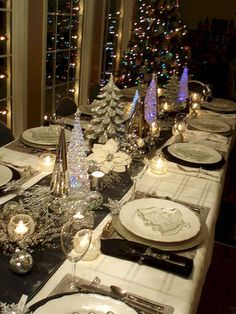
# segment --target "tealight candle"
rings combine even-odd
[[[152,124],[151,122],[150,128],[150,132],[151,136],[155,137],[159,137],[160,135],[160,128],[157,122],[153,122]]]
[[[21,240],[27,236],[33,234],[35,228],[35,224],[33,220],[29,215],[25,214],[15,214],[10,220],[8,226],[8,235],[14,240]]]
[[[82,260],[86,260],[86,261],[95,259],[99,254],[100,252],[101,243],[100,236],[94,232],[92,233],[92,237],[90,245],[86,253],[82,258]]]
[[[53,169],[55,161],[56,156],[54,154],[50,153],[44,153],[40,155],[39,160],[40,170],[44,172],[51,172]]]
[[[102,191],[103,189],[103,184],[104,174],[105,176],[104,172],[100,171],[95,171],[91,173],[91,189],[95,189],[97,191]]]
[[[136,140],[138,147],[142,148],[143,146],[144,148],[145,143],[143,138],[139,138]]]
[[[151,171],[156,174],[165,174],[167,171],[168,167],[168,163],[166,159],[162,156],[162,155],[154,157],[151,161],[150,166]]]
[[[163,107],[164,111],[168,111],[169,109],[169,105],[166,101],[163,105]]]
[[[190,97],[193,102],[200,101],[201,99],[201,95],[198,93],[192,93],[190,96]]]

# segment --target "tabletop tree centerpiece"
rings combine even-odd
[[[97,141],[99,143],[104,144],[111,138],[115,138],[118,133],[123,133],[124,131],[123,118],[124,120],[124,104],[120,100],[122,96],[120,89],[116,86],[113,79],[113,75],[111,74],[108,82],[105,86],[100,89],[101,93],[97,96],[101,100],[96,101],[97,105],[96,108],[92,109],[94,115],[90,122],[88,127],[85,132],[85,137],[89,140]]]

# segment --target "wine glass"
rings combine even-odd
[[[127,170],[133,183],[132,192],[130,199],[131,200],[135,199],[135,195],[137,184],[140,179],[147,169],[148,165],[148,159],[146,156],[142,158],[136,158],[138,159],[133,158],[131,163],[130,164],[127,168]]]
[[[173,135],[179,135],[182,142],[184,142],[184,138],[183,135],[186,130],[188,125],[187,114],[185,113],[177,113],[175,117],[175,123],[172,131]]]
[[[89,248],[91,242],[92,236],[92,229],[94,221],[92,214],[81,211],[76,214],[65,223],[62,228],[61,233],[61,243],[62,249],[67,258],[72,264],[72,278],[69,286],[69,290],[72,291],[76,290],[76,270],[77,262],[81,260],[81,258],[85,255]]]

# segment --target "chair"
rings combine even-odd
[[[5,145],[9,143],[15,139],[12,133],[12,132],[3,121],[0,120],[0,147]]]
[[[63,116],[61,117],[69,116],[73,114],[77,111],[77,106],[75,102],[72,98],[68,97],[63,97],[58,103],[56,108],[56,112],[55,112],[57,116]]]

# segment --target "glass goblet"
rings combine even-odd
[[[181,139],[181,141],[184,141],[184,139],[183,135],[186,130],[188,125],[187,114],[185,113],[177,113],[175,117],[175,123],[173,129],[174,129],[174,133],[175,135],[179,135]]]
[[[62,249],[64,253],[67,258],[72,264],[72,278],[69,286],[69,290],[72,291],[76,290],[76,272],[77,262],[79,262],[86,253],[89,248],[91,242],[92,236],[92,226],[93,224],[92,215],[88,216],[87,215],[79,214],[80,215],[75,215],[63,225],[61,232],[61,243]]]
[[[132,192],[130,199],[131,200],[135,199],[135,195],[137,184],[140,179],[147,169],[148,165],[148,158],[146,157],[141,158],[143,159],[132,159],[132,161],[128,167],[127,168],[128,173],[133,183]]]

